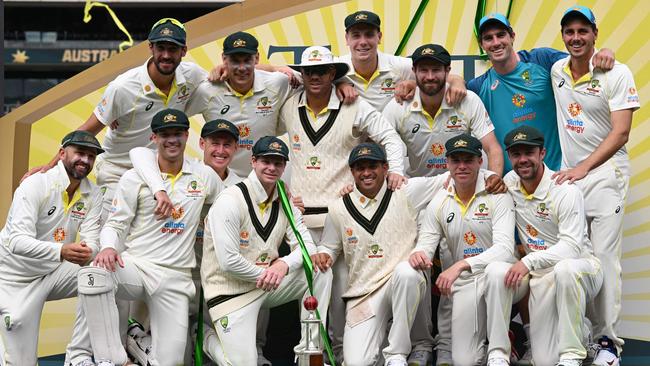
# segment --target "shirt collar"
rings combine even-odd
[[[542,178],[536,189],[532,194],[526,191],[523,187],[519,176],[515,174],[516,178],[516,184],[514,185],[514,189],[519,191],[528,199],[537,199],[542,200],[546,198],[553,184],[555,184],[551,177],[555,172],[547,167],[544,162],[544,173]]]
[[[360,192],[355,185],[352,192],[350,193],[350,197],[356,206],[359,206],[363,208],[367,208],[371,203],[381,201],[387,190],[387,183],[385,180],[378,193],[375,198],[371,198],[367,197]]]
[[[485,182],[486,178],[483,172],[479,170],[476,183],[474,192],[474,196],[478,196],[478,195],[487,193],[486,191]],[[448,186],[446,191],[448,195],[452,196],[456,195],[455,187],[455,183],[453,179],[451,179]]]
[[[157,88],[148,73],[148,63],[153,61],[151,56],[144,64],[141,68],[140,73],[140,82],[143,90],[145,94],[154,93]],[[185,84],[186,80],[182,72],[176,72],[180,67],[180,63],[174,74],[174,78],[173,82],[176,83],[177,87]]]
[[[327,107],[328,110],[339,109],[340,102],[336,94],[336,89],[337,88],[333,87],[330,94],[330,98]],[[300,97],[299,104],[298,102],[298,107],[307,106],[307,100],[306,92],[302,92]]]
[[[578,80],[574,81],[570,67],[571,60],[571,56],[566,57],[564,60],[564,64],[562,68],[563,72],[568,76],[571,81],[575,84],[584,80],[585,81],[591,80],[594,72],[593,59],[598,51],[598,49],[594,49],[594,52],[591,57],[589,61],[589,73],[583,76]]]
[[[194,172],[191,168],[192,163],[191,162],[187,157],[184,157],[183,165],[182,165],[180,173],[185,174],[191,174]],[[169,175],[168,173],[164,173],[160,172],[161,176],[164,180]],[[157,161],[158,157],[156,153],[156,166],[159,168]]]
[[[250,184],[249,184],[252,191],[252,195],[251,199],[255,202],[255,204],[259,205],[268,201],[271,202],[277,200],[278,196],[277,188],[273,190],[273,195],[270,201],[268,200],[268,196],[264,188],[258,178],[254,169],[249,173],[248,177]]]
[[[55,169],[58,181],[64,189],[67,189],[71,182],[62,161],[58,161]],[[89,193],[92,189],[91,184],[87,178],[83,178],[80,182],[80,186],[76,189],[81,193],[79,194],[85,195]]]

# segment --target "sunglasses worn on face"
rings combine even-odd
[[[304,67],[302,68],[302,72],[308,76],[314,75],[321,76],[325,75],[327,73],[334,68],[330,65],[322,65],[320,66],[314,66]]]
[[[179,27],[184,30],[185,29],[183,23],[182,23],[176,19],[172,18],[163,18],[158,21],[152,26],[152,29],[159,25],[163,24],[167,22],[170,22],[175,25]]]

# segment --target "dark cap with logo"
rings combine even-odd
[[[239,53],[250,54],[256,54],[258,51],[258,42],[256,38],[252,35],[248,33],[244,32],[236,32],[226,37],[223,43],[223,54],[227,55]]]
[[[353,26],[360,24],[367,24],[375,27],[379,30],[381,21],[378,15],[372,12],[368,11],[358,11],[351,14],[346,17],[344,22],[346,31]]]
[[[465,133],[460,135],[453,137],[447,140],[445,144],[445,149],[446,151],[445,156],[449,156],[456,153],[467,153],[472,154],[478,156],[482,156],[482,144],[477,138]]]
[[[152,43],[161,42],[171,42],[181,46],[186,46],[186,33],[183,25],[178,20],[171,18],[164,18],[153,25],[148,37],[148,41]]]
[[[479,36],[481,35],[487,25],[494,24],[500,25],[504,27],[511,32],[512,28],[510,23],[508,19],[503,14],[497,13],[492,13],[485,16],[479,21]]]
[[[594,26],[596,26],[596,21],[595,16],[592,11],[592,10],[584,6],[575,5],[569,8],[565,11],[561,20],[561,26],[565,26],[569,19],[574,19],[576,16],[582,18]]]
[[[266,136],[259,139],[254,145],[252,149],[252,154],[254,157],[265,156],[278,156],[282,157],[286,160],[289,160],[289,151],[287,145],[280,139],[274,136]]]
[[[414,65],[419,61],[426,59],[434,60],[446,66],[449,66],[451,62],[451,58],[449,53],[443,46],[435,44],[426,44],[417,48],[410,57],[411,57]]]
[[[350,154],[348,164],[351,168],[356,162],[363,160],[370,160],[383,162],[387,162],[387,158],[385,153],[381,146],[375,143],[362,143],[353,148]]]
[[[221,132],[229,134],[237,140],[240,137],[238,128],[231,122],[224,119],[218,119],[207,122],[203,126],[201,132],[201,137],[205,138],[206,136],[214,134]]]
[[[188,118],[185,113],[179,110],[173,109],[163,109],[154,115],[152,119],[151,126],[152,131],[156,133],[164,129],[170,128],[189,129],[190,125]]]
[[[77,130],[71,132],[64,136],[61,143],[61,147],[65,148],[66,147],[72,145],[93,148],[97,151],[97,154],[100,154],[104,152],[98,140],[90,133],[86,131]]]
[[[531,126],[526,125],[522,125],[514,129],[507,133],[504,139],[504,143],[507,150],[514,146],[519,145],[524,145],[544,147],[544,136],[541,131]]]

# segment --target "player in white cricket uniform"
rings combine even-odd
[[[567,182],[558,185],[551,177],[555,174],[542,162],[546,152],[544,145],[544,135],[533,127],[524,125],[513,130],[506,135],[504,141],[513,169],[504,179],[514,200],[515,206],[517,232],[528,253],[509,269],[506,275],[506,286],[518,286],[529,275],[530,296],[528,305],[530,314],[530,337],[533,363],[539,366],[580,366],[587,354],[585,347],[589,333],[585,321],[586,304],[596,296],[604,279],[599,259],[595,257],[587,233],[583,196],[580,188]]]
[[[226,120],[220,119],[203,124],[199,145],[203,152],[203,163],[212,168],[225,187],[239,183],[242,179],[233,172],[228,167],[238,147],[239,131],[235,125]],[[165,185],[160,173],[155,154],[152,150],[145,148],[134,148],[130,153],[134,168],[147,184],[153,192],[165,191]],[[137,322],[129,326],[129,337],[127,341],[127,351],[143,365],[149,360],[151,336],[144,332],[144,327]],[[200,270],[198,266],[192,269],[192,277],[197,291],[196,295],[190,304],[190,320],[189,344],[193,344],[196,335],[194,331],[197,327],[200,299]],[[205,352],[212,360],[216,362],[213,350],[215,349],[216,335],[206,307],[203,313],[203,347]],[[194,247],[197,264],[201,263],[203,248],[204,220],[210,207],[204,206],[196,233],[196,238]],[[191,352],[195,347],[187,347],[185,364],[191,363]]]
[[[292,163],[291,186],[294,202],[301,201],[305,208],[304,218],[313,238],[319,240],[329,202],[339,197],[339,189],[353,181],[345,161],[355,146],[369,138],[383,146],[387,152],[389,163],[389,189],[396,189],[403,180],[403,170],[402,157],[404,153],[399,137],[378,111],[365,101],[357,100],[351,104],[344,104],[338,100],[333,82],[345,75],[348,69],[348,64],[335,61],[331,51],[322,46],[312,46],[303,51],[301,64],[289,66],[300,72],[304,83],[304,91],[294,95],[282,107],[278,122],[280,134],[288,133],[290,141],[290,155]]]
[[[257,361],[257,352],[255,343],[257,316],[261,308],[271,308],[302,297],[306,294],[307,284],[302,265],[302,253],[296,237],[280,204],[276,184],[283,172],[288,158],[288,148],[279,138],[268,136],[259,139],[253,147],[252,154],[253,171],[241,182],[228,188],[217,198],[206,219],[203,259],[201,266],[202,283],[210,314],[217,332],[216,357],[220,365],[253,366]],[[331,273],[316,273],[314,277],[314,296],[318,298],[320,314],[327,314],[331,282]],[[295,224],[310,254],[315,254],[315,246],[297,208],[289,203],[295,219]],[[278,256],[278,247],[286,239],[293,252],[283,257]],[[294,349],[300,351],[305,340]]]
[[[133,148],[142,146],[152,148],[150,124],[153,116],[159,111],[165,108],[172,108],[184,111],[199,84],[207,77],[207,73],[195,63],[181,62],[186,53],[186,34],[183,24],[173,18],[164,18],[154,24],[148,37],[149,45],[152,56],[142,66],[131,69],[120,75],[108,85],[100,101],[87,121],[78,128],[90,132],[95,135],[109,126],[103,142],[105,152],[97,162],[96,170],[97,182],[104,196],[102,218],[103,222],[109,213],[115,189],[121,176],[132,167],[128,152]],[[56,156],[48,166],[53,167],[56,163]]]
[[[593,13],[586,7],[576,6],[568,9],[561,20],[562,38],[570,56],[555,63],[551,70],[552,83],[555,96],[558,127],[563,154],[561,171],[556,174],[558,184],[567,180],[578,185],[584,194],[587,219],[591,241],[596,255],[601,262],[604,275],[603,287],[590,308],[589,316],[593,324],[593,335],[603,349],[594,362],[595,365],[617,365],[623,342],[619,334],[622,278],[620,261],[622,237],[622,224],[629,183],[630,165],[625,144],[628,140],[631,127],[633,113],[640,105],[632,73],[626,65],[616,62],[613,68],[606,72],[592,64],[598,31]]]
[[[512,198],[507,194],[491,195],[487,193],[484,174],[479,170],[482,163],[482,149],[480,140],[468,134],[461,134],[446,141],[445,146],[450,174],[453,179],[446,190],[438,192],[427,208],[419,233],[418,242],[409,259],[414,268],[425,269],[431,266],[434,254],[439,244],[451,252],[453,264],[446,263],[446,268],[439,276],[436,282],[442,294],[452,298],[452,362],[457,365],[481,365],[487,360],[487,366],[509,365],[510,345],[508,334],[510,318],[502,309],[512,307],[513,299],[519,301],[527,291],[527,286],[522,286],[514,293],[505,287],[505,274],[514,260],[514,212]]]
[[[190,270],[196,265],[193,247],[203,205],[211,203],[223,185],[215,176],[213,171],[204,165],[184,158],[184,151],[188,135],[189,121],[183,112],[172,109],[164,109],[154,116],[151,123],[152,138],[157,147],[160,173],[164,176],[164,187],[174,205],[170,219],[160,220],[154,213],[154,194],[135,170],[129,170],[121,179],[114,199],[112,211],[100,234],[101,251],[94,260],[95,267],[86,267],[79,273],[78,282],[80,297],[84,311],[79,316],[86,317],[96,360],[108,360],[120,366],[128,360],[120,341],[117,311],[114,298],[144,301],[149,310],[152,339],[151,359],[153,364],[168,365],[182,364],[187,337],[189,303],[196,294]],[[123,244],[126,250],[119,254],[115,248]]]
[[[369,11],[358,11],[347,16],[344,22],[346,31],[345,40],[350,50],[350,54],[342,56],[338,59],[349,64],[350,68],[345,79],[341,80],[352,84],[359,95],[376,109],[381,112],[387,104],[398,93],[398,85],[403,82],[410,81],[411,85],[410,90],[415,87],[413,82],[415,78],[412,69],[412,62],[410,58],[392,55],[378,51],[378,46],[382,37],[382,33],[380,29],[381,22],[378,15]],[[448,97],[450,104],[454,104],[463,98],[466,91],[463,78],[452,74],[448,80],[451,84]]]
[[[330,203],[322,238],[319,245],[319,255],[315,262],[321,271],[327,271],[342,253],[348,272],[342,295],[346,302],[345,314],[330,314],[330,323],[332,316],[341,316],[345,321],[343,344],[343,357],[346,365],[374,365],[384,361],[386,365],[407,365],[406,359],[411,351],[410,331],[426,288],[426,279],[423,273],[412,268],[406,261],[411,250],[414,246],[417,233],[417,215],[436,192],[442,188],[447,176],[428,178],[415,178],[400,189],[393,191],[388,188],[387,178],[388,170],[387,158],[381,147],[374,143],[363,143],[356,146],[349,155],[348,163],[355,182],[355,190]],[[389,321],[392,317],[392,326],[388,329]]]
[[[406,174],[410,177],[437,175],[447,170],[447,158],[445,153],[444,144],[450,138],[466,132],[480,139],[488,158],[488,169],[500,175],[503,169],[503,154],[493,131],[494,127],[479,97],[471,91],[460,103],[453,105],[447,104],[444,97],[447,88],[446,82],[450,69],[451,58],[447,50],[440,45],[426,44],[416,48],[411,57],[417,85],[414,98],[410,101],[400,104],[393,98],[382,111],[384,116],[398,132],[407,149],[409,164]]]
[[[73,297],[77,295],[76,277],[81,266],[87,264],[98,251],[101,205],[101,195],[98,188],[86,178],[92,169],[96,156],[103,151],[98,141],[89,133],[82,131],[73,131],[63,138],[56,167],[44,173],[34,174],[25,179],[16,190],[6,223],[0,234],[0,317],[3,323],[0,329],[0,365],[35,365],[37,361],[37,347],[41,312],[46,301]],[[87,358],[90,345],[84,322],[75,322],[75,333],[65,363],[82,364],[84,353]]]
[[[289,84],[289,78],[281,72],[270,72],[254,69],[259,60],[258,43],[256,38],[247,32],[237,32],[226,37],[223,43],[223,51],[222,58],[228,77],[227,81],[216,83],[205,82],[200,85],[197,94],[190,104],[188,114],[201,113],[206,122],[217,119],[225,119],[230,121],[238,127],[240,132],[239,143],[239,148],[230,166],[237,176],[246,177],[251,170],[250,162],[252,145],[262,136],[279,135],[276,131],[279,112],[281,107],[293,92]]]

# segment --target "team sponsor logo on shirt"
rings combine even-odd
[[[431,144],[430,150],[434,157],[427,160],[426,163],[426,167],[429,169],[447,169],[447,159],[444,155],[445,153],[445,149],[443,145],[438,143]]]
[[[62,242],[65,240],[66,236],[65,230],[61,227],[57,228],[56,228],[53,233],[53,238],[55,242]]]
[[[181,219],[186,211],[181,207],[179,206],[172,208],[171,216],[172,220],[166,222],[161,230],[162,233],[169,234],[175,234],[179,235],[183,233],[186,226],[184,222],[177,222],[177,220]]]
[[[145,110],[146,111],[148,111],[153,107],[154,103],[155,102],[151,101],[146,105]]]
[[[511,100],[512,100],[512,103],[517,107],[521,108],[525,105],[526,101],[526,99],[524,95],[522,94],[514,94]]]
[[[484,203],[480,203],[474,213],[473,219],[476,220],[484,220],[489,219],[489,207]]]
[[[203,195],[203,188],[201,184],[196,180],[191,180],[186,188],[186,197],[202,197]]]
[[[223,333],[229,333],[231,330],[231,328],[227,326],[230,324],[227,316],[225,316],[219,319],[219,325],[221,326]]]
[[[70,212],[72,218],[77,220],[82,219],[84,218],[86,214],[85,203],[82,201],[78,201]]]
[[[522,94],[514,94],[511,99],[512,103],[516,108],[513,113],[513,123],[517,123],[522,122],[528,120],[532,120],[536,118],[536,112],[530,107],[525,107],[526,101],[526,97]]]
[[[547,221],[550,220],[549,215],[550,215],[549,210],[546,204],[547,203],[542,202],[540,203],[539,203],[535,213],[535,216],[543,220],[543,221]]]
[[[240,232],[240,247],[242,248],[246,248],[249,246],[250,240],[250,235],[248,231],[244,230]]]
[[[346,239],[348,244],[353,245],[359,244],[358,243],[358,238],[354,233],[352,228],[346,228],[345,231]]]
[[[301,151],[301,147],[300,138],[298,134],[294,134],[292,138],[292,149],[297,152]]]
[[[177,100],[180,102],[184,102],[189,98],[190,94],[187,85],[183,85],[178,89],[177,96]]]
[[[321,161],[317,156],[313,156],[309,158],[307,162],[306,169],[311,170],[320,170],[321,168]]]
[[[395,83],[394,83],[392,78],[388,78],[383,81],[382,82],[380,86],[381,94],[385,94],[384,95],[388,94],[392,95],[394,93],[395,87]]]
[[[188,88],[186,85],[182,85],[178,90],[177,96],[177,100],[180,102],[183,102],[187,100],[190,95]]]
[[[586,89],[588,93],[593,95],[597,95],[600,93],[601,89],[600,81],[597,79],[592,79],[589,84],[589,88],[588,86]]]
[[[453,131],[463,127],[462,123],[462,119],[461,119],[456,115],[454,115],[449,118],[446,125],[446,128]]]
[[[258,257],[255,264],[258,266],[263,266],[267,267],[269,266],[270,258],[268,254],[269,253],[263,252],[265,253],[261,253]]]
[[[537,230],[532,225],[528,224],[526,226],[526,231],[529,236],[529,238],[527,238],[527,246],[532,250],[538,251],[539,250],[546,250],[547,248],[546,243],[545,245],[545,240],[541,239],[536,239],[537,235],[539,234]]]
[[[484,251],[484,249],[480,247],[474,247],[477,241],[477,237],[476,236],[472,231],[469,231],[464,234],[463,238],[466,244],[467,244],[471,247],[466,248],[463,250],[463,254],[464,258],[467,258],[472,257],[478,255]]]
[[[250,138],[251,131],[250,127],[244,124],[245,125],[238,126],[240,136],[239,141],[239,146],[240,148],[244,148],[248,150],[251,150],[254,143],[254,140]]]
[[[259,98],[256,105],[256,112],[254,112],[258,115],[266,116],[272,113],[273,111],[273,101],[266,96]]]
[[[572,118],[567,119],[565,123],[565,128],[568,130],[573,131],[577,133],[583,133],[585,128],[584,126],[584,122],[577,118],[581,115],[583,108],[579,103],[571,102],[567,108],[569,113]]]
[[[109,210],[112,213],[116,211],[118,207],[118,202],[117,198],[113,198],[112,203],[111,201],[111,206]]]
[[[374,259],[383,258],[383,254],[384,250],[379,246],[381,245],[374,243],[376,244],[372,244],[369,248],[368,254],[368,258]]]
[[[627,103],[637,103],[639,102],[639,98],[637,94],[637,90],[633,87],[630,87],[628,91],[629,93],[627,97]]]
[[[102,115],[104,115],[105,111],[105,109],[108,103],[106,97],[103,97],[99,103],[98,102],[97,108],[98,112]]]
[[[496,90],[500,83],[498,79],[496,80],[491,84],[490,88],[492,91]]]
[[[53,206],[48,210],[47,215],[50,216],[56,211],[56,206]]]

